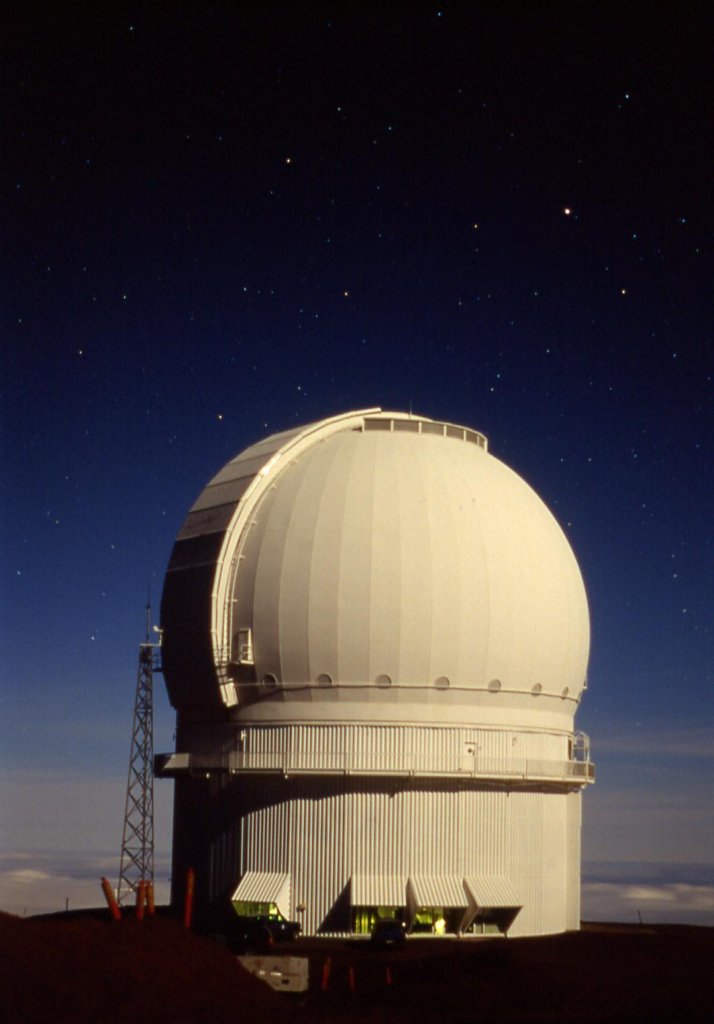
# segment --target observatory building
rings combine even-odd
[[[162,597],[163,671],[177,718],[176,751],[157,757],[157,774],[175,779],[172,899],[179,904],[188,867],[196,871],[196,910],[206,920],[230,899],[240,914],[274,913],[301,923],[304,934],[366,934],[381,918],[399,918],[414,932],[544,934],[579,928],[581,793],[594,778],[586,736],[574,731],[574,715],[585,687],[590,623],[583,581],[571,548],[551,513],[524,480],[490,454],[482,433],[418,416],[369,408],[268,437],[236,456],[210,481],[188,513],[171,555]]]

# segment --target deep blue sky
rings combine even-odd
[[[279,5],[218,3],[89,12],[54,5],[16,8],[3,39],[2,468],[2,760],[8,782],[1,804],[8,893],[18,884],[19,859],[102,851],[118,857],[137,653],[149,585],[156,609],[173,538],[196,494],[225,460],[267,433],[350,409],[379,404],[463,423],[487,433],[491,451],[527,478],[554,511],[575,548],[589,591],[593,632],[590,687],[577,721],[591,736],[600,781],[586,799],[584,853],[594,898],[628,899],[618,883],[649,880],[654,907],[691,905],[714,920],[713,729],[714,610],[712,336],[712,33],[704,5],[490,4]],[[157,749],[171,749],[172,720],[158,678]]]

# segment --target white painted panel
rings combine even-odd
[[[287,523],[286,529],[279,523],[273,536],[283,535],[283,559],[280,566],[270,564],[275,574],[270,585],[276,589],[271,600],[277,605],[280,627],[277,639],[281,669],[280,679],[286,682],[302,683],[310,681],[309,660],[310,585],[312,556],[317,535],[313,523],[322,491],[317,482],[326,470],[319,455],[325,451],[321,445],[315,452],[308,452],[288,472],[288,490],[276,483],[277,493],[268,528],[272,532],[274,516],[285,515]],[[286,503],[287,495],[291,496],[291,504]]]
[[[256,672],[259,680],[266,674],[274,674],[278,680],[283,680],[281,657],[281,634],[286,624],[281,621],[280,612],[285,608],[288,598],[281,591],[281,580],[286,551],[284,540],[288,533],[293,513],[295,497],[303,483],[303,477],[291,468],[281,478],[281,485],[271,496],[271,504],[263,521],[261,508],[257,510],[255,518],[261,522],[260,545],[257,550],[257,562],[255,574],[253,631],[255,646]],[[307,618],[297,599],[290,609],[290,614],[305,624]]]
[[[587,613],[578,570],[567,542],[547,509],[521,479],[475,445],[445,437],[351,430],[326,437],[274,473],[275,496],[266,491],[254,516],[267,516],[261,547],[252,555],[246,546],[237,576],[251,571],[247,560],[257,557],[265,585],[257,589],[265,597],[260,615],[276,617],[279,646],[290,664],[286,681],[305,682],[304,652],[316,645],[320,661],[308,664],[310,677],[325,672],[341,681],[372,683],[379,674],[393,680],[432,688],[436,677],[446,677],[453,686],[486,687],[529,692],[536,682],[549,692],[580,688],[587,650]],[[309,571],[303,569],[310,550]]]
[[[397,484],[397,470],[391,435],[373,433],[356,436],[364,438],[362,443],[369,445],[374,459],[374,495],[372,510],[370,582],[369,630],[367,643],[369,652],[369,681],[374,682],[378,676],[385,676],[394,681],[400,680],[400,653],[399,640],[404,609],[402,605],[402,562],[401,525],[402,509],[399,503]],[[358,564],[353,564],[353,572],[359,571]]]
[[[351,458],[349,442],[355,434],[345,434],[317,447],[308,476],[310,489],[302,513],[305,532],[319,539],[310,548],[310,559],[305,576],[307,587],[305,599],[308,610],[307,630],[309,655],[306,677],[314,681],[323,674],[338,681],[338,643],[341,606],[341,589],[344,572],[342,561],[342,544],[348,481],[351,475]]]
[[[432,640],[432,610],[434,595],[431,587],[424,583],[434,575],[434,552],[428,517],[429,503],[420,466],[418,435],[404,434],[386,440],[393,452],[394,482],[400,514],[401,615],[400,633],[391,640],[399,646],[399,661],[398,682],[428,685],[434,681],[427,674],[431,662]]]
[[[334,672],[335,680],[351,683],[365,682],[370,679],[370,653],[369,649],[373,552],[371,547],[372,533],[371,510],[374,504],[374,466],[373,449],[358,436],[348,435],[349,454],[352,471],[345,485],[344,522],[339,554],[340,564],[342,568],[339,589],[335,602],[338,609],[337,637]],[[319,631],[319,623],[315,623],[314,629]]]

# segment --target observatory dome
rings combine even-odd
[[[531,486],[487,451],[486,438],[473,430],[410,415],[372,410],[336,418],[261,442],[234,458],[209,484],[191,510],[177,543],[167,577],[162,614],[166,635],[165,668],[174,704],[208,703],[219,691],[225,704],[257,704],[252,713],[269,718],[279,703],[289,701],[293,718],[300,700],[329,705],[343,699],[432,705],[428,715],[453,719],[459,702],[477,703],[494,712],[518,705],[572,715],[584,684],[589,644],[589,622],[585,590],[574,555],[559,525]],[[173,679],[172,660],[198,658],[195,673]],[[200,652],[210,632],[212,650],[200,664]]]
[[[369,408],[265,438],[223,466],[195,501],[179,533],[166,575],[161,609],[163,673],[177,714],[176,752],[157,756],[158,775],[175,779],[172,901],[183,899],[182,879],[195,867],[197,904],[208,920],[229,897],[240,915],[278,913],[288,919],[298,914],[305,934],[368,934],[383,916],[435,934],[542,934],[579,927],[581,792],[594,778],[588,738],[573,729],[589,656],[589,617],[583,581],[568,541],[546,506],[526,482],[489,453],[485,436],[464,426]]]

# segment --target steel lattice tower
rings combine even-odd
[[[117,901],[121,906],[134,899],[140,881],[154,882],[153,777],[153,671],[160,668],[154,658],[160,647],[160,643],[149,643],[150,606],[147,605],[147,619],[146,640],[140,646],[125,808],[119,879],[117,889]]]

